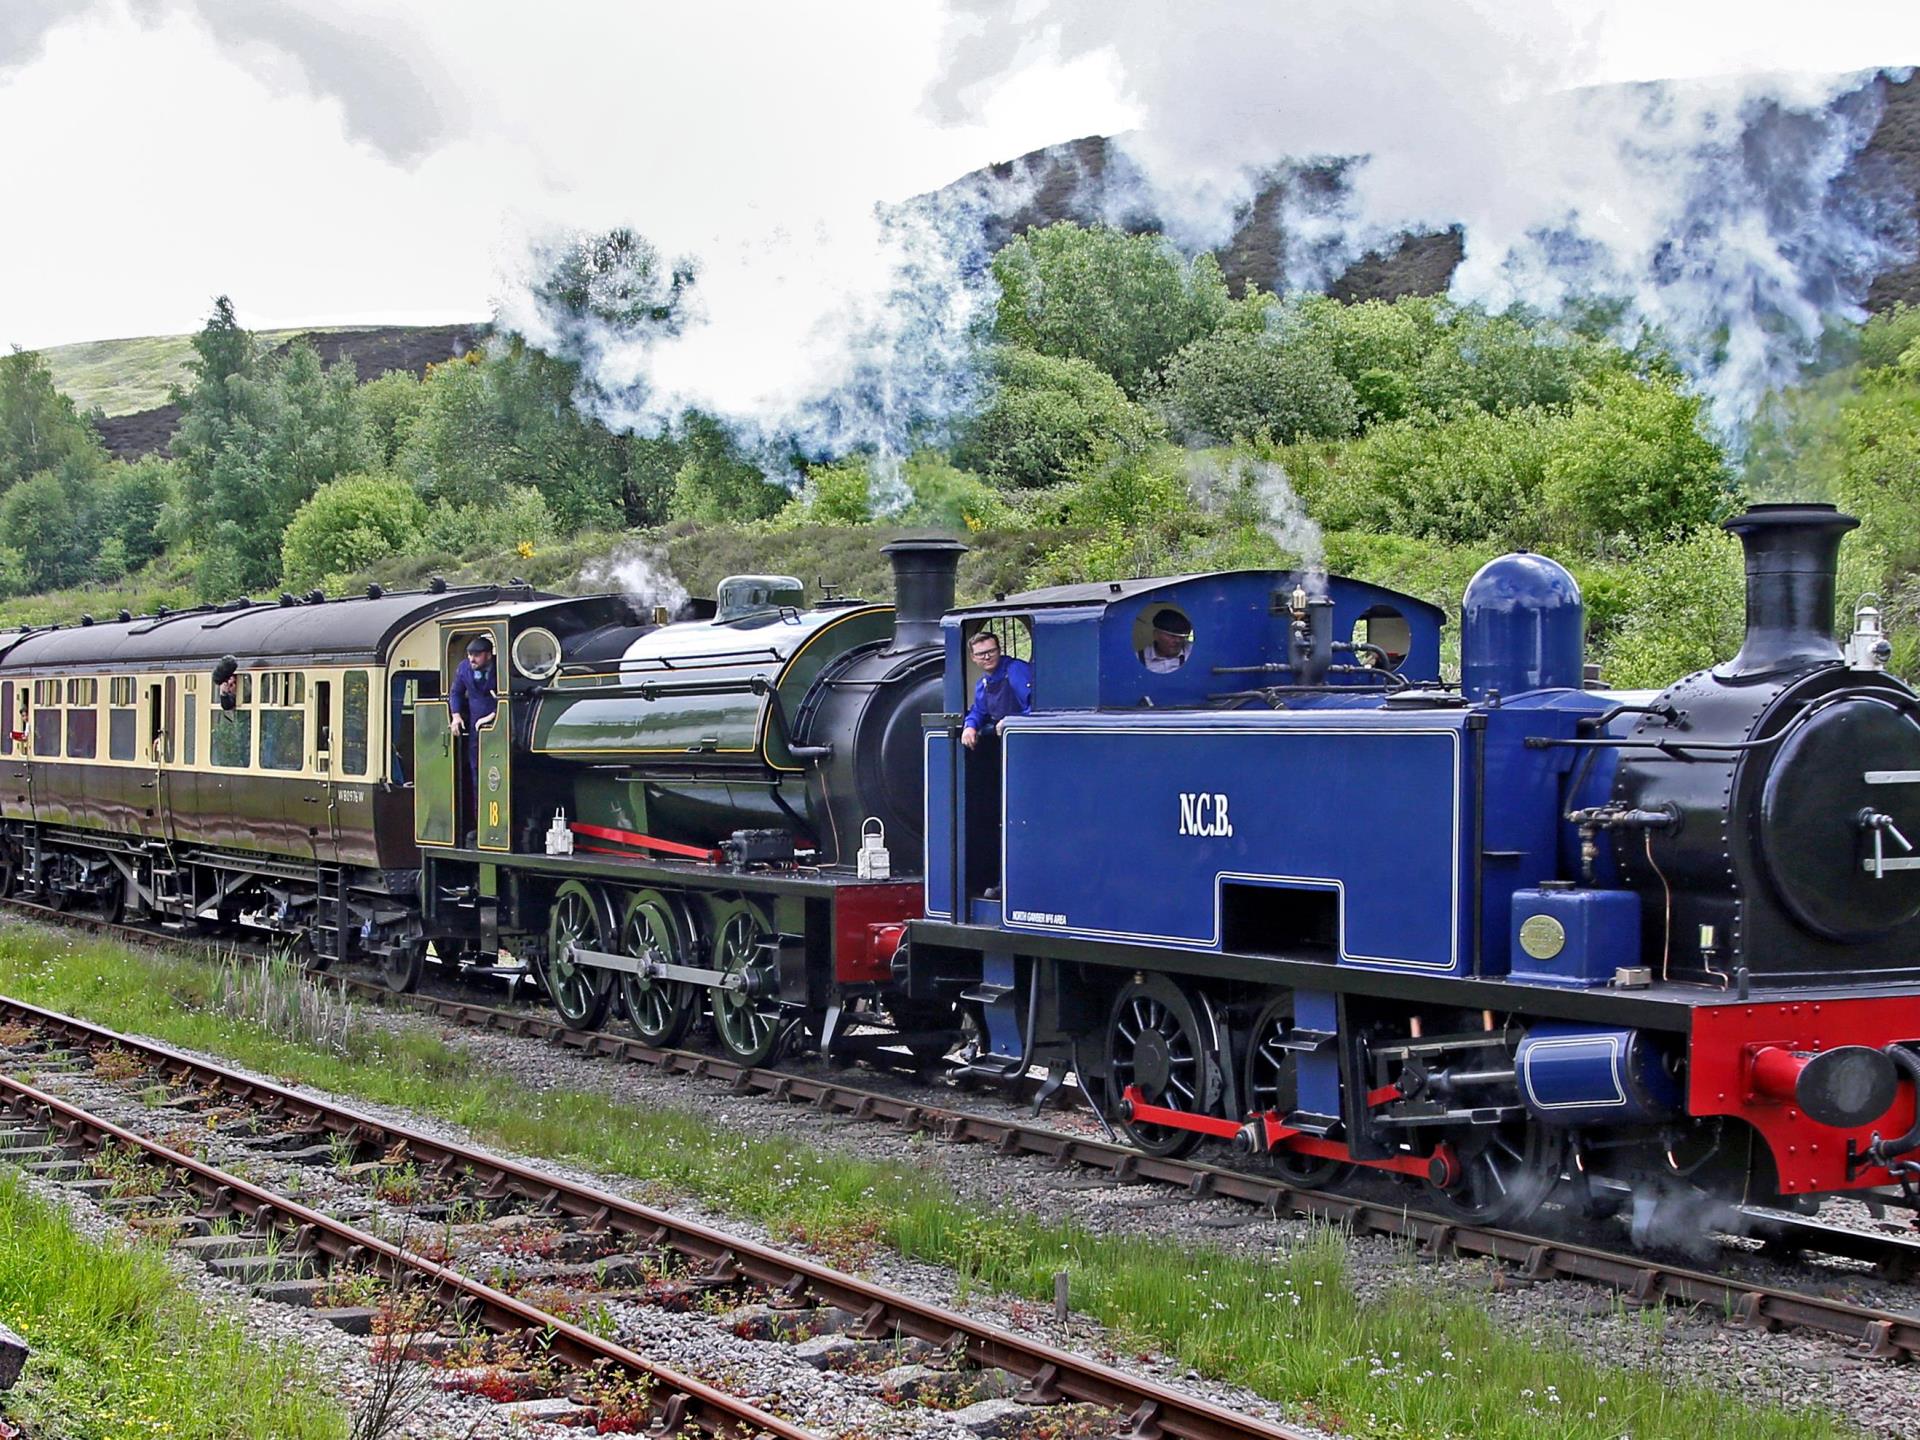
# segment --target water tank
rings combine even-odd
[[[1484,565],[1468,584],[1462,603],[1462,689],[1468,699],[1478,701],[1494,691],[1507,695],[1548,688],[1580,688],[1583,679],[1584,609],[1577,581],[1563,566],[1544,556],[1523,551],[1502,556]]]

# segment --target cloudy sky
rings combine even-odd
[[[1909,0],[1832,0],[1809,26],[1804,0],[1583,0],[1558,9],[1548,0],[1193,0],[1092,0],[990,4],[980,0],[713,0],[696,6],[605,0],[0,0],[0,344],[29,345],[193,329],[217,292],[231,293],[251,326],[477,318],[515,287],[530,235],[628,222],[678,252],[807,232],[833,216],[937,186],[971,168],[1064,138],[1212,115],[1205,56],[1231,57],[1242,79],[1234,100],[1258,128],[1267,73],[1279,115],[1289,95],[1327,96],[1329,76],[1363,103],[1411,87],[1457,109],[1485,92],[1754,69],[1829,71],[1920,62],[1920,7]],[[1184,37],[1195,65],[1171,75],[1159,63],[1157,35]]]

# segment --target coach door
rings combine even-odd
[[[450,731],[447,700],[419,698],[412,705],[413,750],[412,757],[416,842],[423,846],[452,846],[456,841],[455,749]]]
[[[177,679],[172,677],[144,682],[144,733],[141,758],[154,769],[151,782],[152,810],[147,832],[152,837],[171,843],[174,837],[171,780],[173,757],[172,717],[175,712]]]
[[[329,864],[338,862],[340,830],[338,798],[335,792],[335,715],[333,705],[334,682],[329,679],[314,679],[309,688],[310,713],[307,727],[313,738],[314,775],[311,782],[318,802],[318,814],[313,843],[316,861]]]
[[[495,673],[498,707],[491,721],[481,725],[474,736],[455,739],[452,747],[458,758],[454,775],[462,835],[471,830],[476,849],[507,852],[511,847],[511,759],[510,678],[506,622],[464,622],[443,628],[445,689],[449,696],[459,663],[464,659],[468,642],[481,634],[491,637],[495,648]]]

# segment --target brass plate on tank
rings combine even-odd
[[[1537,960],[1546,960],[1557,956],[1565,947],[1566,937],[1563,925],[1552,916],[1536,914],[1523,921],[1519,931],[1520,945],[1528,956]]]

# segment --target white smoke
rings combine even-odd
[[[690,409],[721,418],[764,467],[782,475],[797,462],[863,453],[872,457],[875,507],[884,515],[909,501],[898,461],[919,444],[936,443],[977,403],[976,341],[994,300],[983,237],[988,218],[1025,202],[1024,182],[1012,179],[907,204],[858,206],[795,229],[714,238],[696,257],[697,276],[687,290],[683,323],[649,330],[576,323],[560,333],[535,301],[531,284],[518,287],[500,304],[501,321],[542,348],[580,362],[589,383],[579,402],[611,428],[658,434]]]
[[[1195,499],[1207,512],[1249,522],[1308,574],[1310,587],[1323,593],[1326,574],[1322,526],[1309,515],[1282,465],[1242,455],[1195,450],[1187,456],[1187,481]]]
[[[628,596],[639,609],[664,606],[671,614],[687,602],[689,593],[673,574],[660,547],[644,539],[630,539],[618,545],[604,557],[584,565],[572,584],[573,593],[587,594],[616,593]]]
[[[979,21],[999,7],[962,0],[937,104],[945,115],[965,115],[1026,68],[1105,55],[1117,63],[1141,126],[1118,141],[1138,191],[1107,189],[1108,215],[1152,212],[1184,248],[1216,248],[1227,242],[1264,186],[1281,179],[1288,282],[1321,289],[1358,257],[1408,232],[1463,231],[1466,251],[1451,290],[1461,300],[1554,310],[1568,302],[1611,303],[1627,340],[1650,331],[1671,345],[1728,427],[1739,428],[1768,389],[1791,380],[1833,318],[1857,319],[1871,277],[1915,252],[1911,196],[1876,195],[1842,177],[1879,120],[1881,92],[1870,74],[1810,77],[1774,73],[1708,81],[1589,87],[1602,25],[1550,5],[1405,5],[1386,0],[1301,0],[1255,8],[1225,0],[1193,0],[1178,13],[1095,0],[1033,0],[1017,33]],[[1318,167],[1333,183],[1307,183],[1298,166]],[[1788,65],[1802,52],[1776,47]]]

